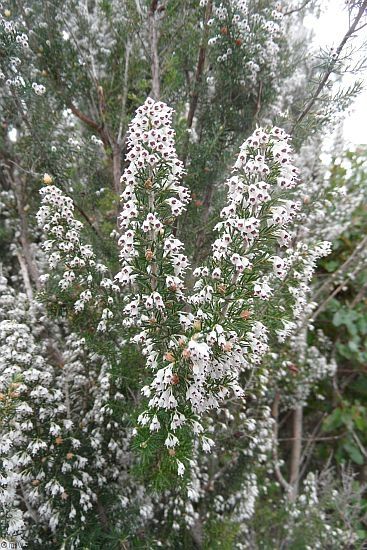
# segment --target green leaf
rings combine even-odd
[[[363,542],[367,540],[367,530],[362,529],[358,529],[356,532],[356,534],[359,540],[361,540]]]
[[[357,380],[350,384],[350,388],[357,393],[358,393],[367,397],[367,377],[363,376],[359,376]]]
[[[357,339],[352,339],[348,342],[348,346],[351,351],[357,353],[359,350],[359,343]]]
[[[362,454],[359,449],[355,445],[350,442],[346,442],[343,446],[346,451],[353,462],[359,465],[363,465],[364,463],[364,458]]]
[[[336,260],[329,260],[324,262],[324,268],[329,272],[334,272],[337,268],[339,264],[340,263]]]
[[[339,408],[337,408],[324,420],[322,430],[326,432],[335,430],[342,426],[344,424],[342,410]]]

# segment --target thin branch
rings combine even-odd
[[[313,297],[313,301],[316,301],[319,296],[330,287],[333,283],[340,275],[344,274],[347,268],[363,249],[367,243],[367,235],[362,240],[356,247],[352,253],[347,259],[321,286],[317,289],[315,294]]]
[[[254,115],[254,119],[257,124],[258,122],[259,116],[261,108],[261,97],[263,85],[262,81],[260,79],[259,86],[257,100],[255,113]]]
[[[78,119],[97,132],[100,136],[104,146],[106,155],[112,162],[112,173],[114,190],[118,196],[121,192],[120,175],[121,177],[121,148],[116,139],[112,136],[106,123],[106,119],[105,115],[106,111],[106,104],[103,87],[98,84],[97,80],[93,76],[92,80],[96,87],[98,99],[98,112],[101,122],[100,124],[81,111],[78,107],[76,107],[72,100],[67,100],[66,105]],[[67,86],[62,80],[56,69],[55,70],[54,79],[57,85],[67,90]]]
[[[352,273],[348,274],[340,284],[333,291],[318,307],[314,313],[309,316],[313,319],[313,321],[317,318],[320,313],[322,313],[327,305],[331,300],[333,298],[341,291],[342,291],[345,286],[349,280],[350,279],[355,276],[363,269],[364,269],[364,266],[360,266],[359,268],[355,269]]]
[[[33,291],[28,271],[26,263],[24,259],[24,258],[19,250],[17,250],[16,254],[21,270],[22,277],[24,286],[28,300],[31,302],[33,299]]]
[[[29,132],[32,137],[38,144],[40,150],[44,156],[47,164],[52,168],[52,164],[49,162],[47,150],[45,148],[37,133],[33,131],[33,127],[28,118],[27,113],[23,109],[19,99],[13,91],[12,96],[15,104],[18,110],[18,112],[21,116]],[[78,204],[74,202],[76,208],[97,236],[101,239],[101,235],[98,230],[88,216],[84,210]],[[64,191],[66,195],[72,198],[63,187],[61,184],[60,188]]]
[[[196,69],[192,94],[187,119],[187,126],[189,129],[192,127],[193,121],[198,103],[199,93],[199,89],[205,64],[207,46],[208,38],[208,27],[207,23],[211,16],[212,10],[212,1],[210,0],[209,1],[206,7],[204,21],[204,32],[202,42],[200,48],[199,47],[198,61]]]
[[[159,100],[160,96],[160,72],[159,65],[158,42],[158,31],[157,18],[158,0],[152,0],[150,8],[148,15],[149,20],[151,59],[152,87],[152,96],[155,100]]]
[[[33,508],[32,507],[28,500],[26,496],[26,491],[23,483],[21,482],[20,481],[20,486],[21,494],[19,495],[21,499],[24,503],[30,516],[34,521],[35,523],[39,523],[40,519],[37,511]],[[11,544],[13,543],[9,543],[9,545]]]
[[[336,440],[341,438],[345,436],[345,434],[339,434],[341,435],[333,436],[325,436],[313,438],[312,436],[310,437],[302,437],[301,439],[303,442],[307,442],[312,443],[312,442]],[[281,442],[286,442],[293,441],[296,439],[293,437],[289,437],[285,438],[279,438],[278,441]]]
[[[365,13],[367,6],[367,0],[364,0],[353,22],[344,36],[337,48],[336,47],[335,55],[328,68],[318,85],[314,94],[298,117],[292,129],[291,133],[293,133],[295,126],[299,124],[307,115],[314,105],[329,79],[344,47],[347,42],[353,35],[356,32],[359,22]]]
[[[312,432],[311,436],[308,440],[304,439],[307,443],[305,450],[303,452],[301,459],[302,467],[300,475],[301,479],[307,470],[310,461],[312,456],[313,450],[317,442],[319,441],[336,440],[341,438],[341,435],[335,436],[331,436],[317,437],[317,435],[320,431],[323,421],[326,415],[325,411],[322,416]]]
[[[34,170],[28,170],[24,168],[16,162],[10,159],[6,159],[5,164],[4,163],[5,168],[10,169],[10,167],[6,165],[6,163],[10,163],[11,164],[21,171],[34,177],[42,177],[43,175],[43,173],[32,171]]]
[[[18,260],[20,265],[25,286],[28,298],[31,299],[33,295],[31,283],[35,284],[36,288],[39,288],[39,272],[31,247],[31,243],[29,237],[28,223],[26,209],[25,185],[19,175],[14,172],[10,173],[8,169],[4,169],[4,173],[9,185],[12,189],[15,197],[20,226],[19,239],[21,250],[17,254]]]
[[[124,120],[124,117],[126,113],[126,107],[128,92],[128,83],[129,67],[130,55],[132,47],[131,43],[129,40],[126,44],[125,53],[125,62],[123,82],[123,87],[121,103],[120,123],[117,138],[117,143],[121,143],[121,138]]]
[[[283,16],[287,16],[300,11],[304,9],[311,1],[312,0],[306,0],[302,5],[297,8],[292,9],[283,13]]]
[[[367,22],[363,24],[359,27],[355,29],[355,32],[359,32],[359,31],[367,26]]]
[[[206,490],[213,491],[215,482],[219,480],[231,467],[235,466],[238,461],[239,455],[240,457],[239,453],[234,453],[234,454],[231,460],[229,460],[219,469],[216,472],[210,479],[206,485],[204,486],[204,490]]]
[[[278,422],[279,414],[280,394],[281,393],[277,392],[274,399],[272,407],[272,415],[274,419],[273,430],[273,451],[274,469],[276,477],[280,484],[285,490],[288,494],[291,489],[290,485],[283,476],[281,472],[279,464],[278,449],[278,434],[279,424]]]
[[[362,454],[366,459],[367,457],[367,452],[365,448],[361,442],[359,438],[353,429],[352,434],[354,439]]]
[[[289,495],[290,501],[293,502],[297,499],[300,477],[300,471],[302,447],[303,418],[303,407],[300,405],[294,409],[293,418],[293,437],[294,437],[291,454],[290,471],[290,481],[291,489]]]
[[[353,300],[350,305],[350,308],[353,309],[364,297],[367,292],[367,281],[361,288],[360,290]]]
[[[90,127],[95,130],[99,133],[101,129],[101,126],[93,120],[78,109],[72,102],[73,101],[68,101],[67,105],[75,116]]]

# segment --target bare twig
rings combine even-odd
[[[214,487],[214,485],[229,469],[237,464],[239,456],[240,456],[239,453],[234,453],[233,457],[225,463],[222,467],[218,469],[214,475],[213,475],[205,486],[204,489],[206,490],[213,491]]]
[[[16,253],[17,257],[21,270],[22,277],[24,286],[28,300],[31,301],[33,298],[33,291],[28,272],[27,266],[25,261],[24,258],[19,250]]]
[[[364,248],[367,244],[367,235],[362,240],[356,247],[352,253],[342,265],[317,289],[313,297],[313,300],[316,301],[319,296],[323,294],[323,292],[327,291],[332,284],[338,279],[338,277],[344,274],[349,266]]]
[[[341,437],[340,435],[336,436],[330,436],[318,437],[318,435],[322,426],[323,421],[327,413],[324,412],[313,430],[310,438],[303,438],[303,441],[308,441],[302,455],[301,459],[302,467],[300,475],[300,479],[305,474],[315,446],[318,441],[322,441],[339,439]]]
[[[263,85],[261,79],[259,83],[259,84],[257,100],[255,113],[254,116],[254,120],[258,123],[259,116],[261,108],[261,97]]]
[[[272,415],[274,419],[273,430],[273,451],[274,469],[276,477],[280,484],[285,490],[288,494],[291,489],[291,486],[286,480],[281,472],[279,464],[278,449],[278,444],[279,414],[280,394],[281,393],[277,392],[274,399],[272,407]]]
[[[74,105],[72,101],[68,101],[67,105],[70,109],[74,115],[91,128],[100,133],[101,129],[101,126],[96,122],[82,112]],[[102,140],[105,139],[105,138],[106,137],[101,135]]]
[[[364,297],[367,292],[367,281],[361,288],[358,293],[353,300],[350,305],[350,308],[353,309]]]
[[[357,444],[362,454],[366,459],[367,457],[367,453],[366,448],[365,448],[357,435],[354,430],[352,432],[353,438]]]
[[[199,49],[198,60],[195,75],[193,87],[187,120],[187,127],[190,129],[192,126],[198,102],[199,94],[199,89],[205,64],[207,46],[208,38],[208,27],[207,23],[211,16],[212,10],[212,2],[213,1],[209,0],[206,7],[204,21],[204,31],[201,44]]]
[[[121,103],[121,107],[120,122],[119,129],[117,137],[117,143],[121,143],[121,138],[124,120],[124,117],[126,113],[126,107],[128,92],[128,85],[129,65],[130,57],[132,46],[130,41],[127,41],[125,51],[125,62],[123,82],[123,87]]]
[[[292,129],[291,134],[295,128],[307,115],[314,105],[329,79],[344,47],[348,40],[351,38],[358,28],[358,24],[366,11],[367,5],[367,0],[364,0],[361,4],[358,12],[348,30],[336,49],[334,58],[330,63],[328,68],[324,75],[321,79],[312,97],[298,117]]]
[[[41,151],[47,164],[51,166],[51,162],[49,162],[47,150],[44,148],[43,144],[38,135],[37,132],[34,132],[32,125],[29,120],[27,114],[24,110],[21,103],[15,93],[13,91],[12,95],[14,102],[23,121],[34,141],[38,143],[40,151]],[[76,208],[97,236],[101,238],[100,233],[81,206],[74,202]],[[61,184],[60,186],[63,191],[64,191],[67,196],[70,196]]]
[[[159,100],[160,96],[160,72],[159,65],[158,42],[158,29],[157,18],[158,0],[152,0],[149,11],[148,15],[149,19],[150,33],[151,62],[152,86],[152,96],[155,100]]]
[[[287,16],[300,11],[304,9],[311,1],[312,0],[305,0],[302,5],[297,8],[292,9],[287,11],[282,14],[285,16]]]
[[[341,292],[349,280],[350,279],[358,274],[365,266],[360,266],[351,273],[347,275],[344,279],[326,298],[318,307],[314,313],[310,316],[313,320],[313,321],[317,318],[319,314],[323,312],[327,305],[335,296]]]
[[[289,499],[293,502],[296,500],[298,493],[300,477],[301,453],[302,449],[303,415],[303,408],[301,404],[294,409],[293,418],[293,436],[294,438],[292,446],[290,468],[290,481],[291,489],[289,495]]]
[[[26,491],[23,483],[20,483],[20,488],[21,494],[19,495],[21,499],[25,505],[30,516],[35,522],[37,524],[40,520],[38,513],[31,505],[28,500],[26,496]]]
[[[33,295],[32,288],[32,282],[39,289],[39,273],[37,265],[31,249],[31,243],[29,238],[28,223],[26,211],[26,202],[24,182],[15,169],[10,175],[9,169],[5,168],[4,173],[9,185],[12,189],[15,196],[20,228],[19,239],[21,250],[17,252],[17,257],[20,265],[26,291],[28,298],[31,299]]]

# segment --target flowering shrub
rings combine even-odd
[[[185,209],[189,201],[189,192],[181,182],[183,167],[175,152],[172,112],[164,103],[148,99],[138,110],[129,128],[127,167],[121,178],[124,187],[121,211],[118,218],[120,231],[119,243],[121,268],[113,280],[102,278],[94,296],[90,286],[107,268],[97,263],[91,247],[80,244],[81,223],[74,219],[72,202],[55,186],[42,187],[43,204],[37,215],[39,223],[48,236],[42,247],[49,253],[49,265],[52,270],[61,262],[64,271],[58,283],[62,291],[72,287],[75,281],[83,289],[74,305],[75,312],[81,311],[88,302],[99,303],[101,289],[123,295],[122,315],[116,318],[113,296],[108,297],[109,307],[104,308],[97,330],[106,331],[112,322],[115,328],[119,322],[131,335],[131,341],[139,347],[146,363],[142,392],[146,399],[146,407],[138,416],[138,445],[147,452],[163,453],[162,445],[168,449],[164,459],[177,465],[178,474],[182,477],[190,457],[190,432],[199,439],[204,450],[209,451],[214,442],[205,431],[206,412],[219,409],[221,403],[232,395],[241,400],[247,399],[244,385],[269,349],[269,343],[276,335],[282,342],[289,335],[307,304],[308,285],[318,259],[329,252],[329,243],[318,243],[310,247],[300,242],[293,246],[292,228],[302,206],[296,199],[299,171],[292,162],[290,138],[284,131],[276,127],[269,130],[257,129],[242,145],[231,176],[226,182],[227,202],[220,214],[222,220],[215,226],[216,238],[212,245],[212,254],[204,265],[192,271],[195,282],[192,291],[187,291],[185,278],[189,265],[183,244],[175,235],[176,219]]]
[[[364,232],[365,162],[360,150],[346,158],[341,155],[340,134],[331,154],[342,159],[329,168],[320,163],[324,137],[318,131],[347,107],[359,84],[342,91],[339,75],[346,68],[356,70],[347,47],[363,26],[367,0],[349,3],[349,28],[338,49],[327,49],[316,59],[310,48],[310,34],[301,22],[306,13],[316,13],[312,2],[265,0],[194,0],[190,2],[83,2],[69,0],[65,3],[6,0],[0,6],[1,79],[0,172],[0,473],[0,537],[33,549],[124,548],[312,548],[357,546],[364,538],[362,483],[352,480],[356,472],[362,480],[366,457],[363,412],[365,327],[364,318],[366,240]],[[323,471],[331,462],[337,468],[328,476]],[[339,466],[350,459],[354,471]]]

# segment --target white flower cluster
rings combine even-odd
[[[34,91],[37,95],[43,95],[46,91],[46,89],[44,85],[38,84],[35,82],[31,84]]]
[[[180,329],[178,318],[172,310],[175,304],[181,309],[180,303],[183,299],[184,277],[189,263],[187,257],[182,253],[183,243],[174,236],[174,219],[183,212],[190,199],[188,189],[180,182],[183,172],[183,166],[175,151],[174,132],[171,126],[172,110],[163,103],[149,99],[138,109],[129,129],[127,158],[129,164],[122,176],[121,180],[125,187],[121,197],[122,205],[119,222],[122,233],[119,239],[121,268],[115,279],[122,288],[132,286],[134,295],[125,299],[123,324],[128,327],[134,325],[143,329],[133,339],[134,343],[140,344],[148,366],[154,373],[153,382],[143,390],[147,396],[154,392],[150,401],[150,407],[153,412],[151,417],[146,414],[140,415],[140,424],[148,424],[153,432],[161,427],[155,412],[160,409],[173,411],[170,417],[170,428],[166,441],[167,447],[174,447],[178,440],[173,432],[185,423],[185,416],[176,410],[177,402],[171,389],[175,379],[173,354],[167,349],[169,342],[165,342],[163,349],[157,346],[153,335],[161,326],[163,332],[169,309],[176,324],[176,330]],[[183,473],[183,464],[177,462],[179,473]],[[179,335],[174,339],[178,347]]]
[[[306,404],[312,390],[316,389],[319,381],[334,375],[337,368],[335,360],[331,355],[331,347],[330,342],[320,330],[315,331],[314,337],[316,346],[307,344],[307,328],[303,327],[295,332],[293,330],[285,348],[278,358],[278,364],[275,370],[275,378],[281,387],[286,388],[282,391],[283,399],[283,404],[290,408],[300,404]]]
[[[266,250],[265,237],[277,238],[279,246],[288,247],[292,239],[286,228],[296,216],[299,209],[299,204],[289,198],[289,193],[298,183],[298,169],[292,164],[291,149],[288,136],[278,128],[273,128],[269,133],[259,128],[243,144],[234,167],[234,174],[227,182],[227,204],[221,211],[222,220],[215,228],[219,235],[213,244],[213,255],[208,265],[194,270],[194,276],[198,278],[194,288],[194,293],[189,300],[193,310],[190,319],[192,327],[199,320],[204,325],[201,334],[195,336],[197,340],[203,339],[210,348],[207,353],[210,359],[202,370],[202,381],[213,387],[212,379],[237,379],[239,372],[251,364],[259,363],[267,348],[267,328],[259,321],[248,321],[256,298],[262,301],[268,301],[273,293],[270,281],[282,281],[287,275],[290,265],[287,259],[272,255]],[[227,317],[242,319],[247,323],[238,331],[234,330],[232,321]],[[213,395],[204,391],[207,396],[205,408],[218,405]],[[280,210],[284,211],[282,217],[277,216]],[[255,267],[259,270],[254,277]]]
[[[51,239],[45,241],[42,246],[45,251],[49,253],[48,261],[50,270],[56,269],[61,261],[68,265],[68,269],[64,271],[63,276],[59,283],[61,289],[66,290],[73,282],[76,278],[75,270],[89,266],[95,263],[93,251],[89,245],[82,245],[80,239],[80,234],[83,224],[74,218],[74,205],[72,199],[65,196],[59,188],[53,185],[47,185],[39,190],[42,197],[42,205],[37,213],[37,221],[43,232],[49,235]]]
[[[256,474],[252,473],[246,475],[237,493],[232,496],[227,505],[234,505],[233,520],[241,526],[253,516],[257,499],[259,492]]]
[[[24,32],[19,32],[17,23],[9,19],[2,14],[0,12],[0,25],[3,29],[5,33],[9,37],[13,38],[17,44],[19,44],[24,48],[28,48],[29,46],[28,42],[29,40],[28,36]]]
[[[82,244],[81,235],[83,224],[74,217],[74,205],[72,199],[66,196],[58,187],[51,185],[52,177],[45,173],[44,178],[45,186],[41,188],[42,204],[37,213],[37,221],[42,230],[49,238],[41,245],[47,254],[50,271],[56,270],[59,266],[64,269],[58,285],[63,292],[76,284],[85,289],[81,291],[74,305],[75,312],[81,312],[91,300],[96,298],[95,292],[90,291],[95,281],[96,273],[100,279],[107,270],[106,266],[96,261],[96,258],[91,246]],[[102,312],[100,329],[106,330],[107,320],[113,316],[109,308],[105,307]],[[100,286],[105,289],[119,290],[109,278],[102,278]],[[42,275],[40,280],[44,283],[50,278],[49,274]],[[114,302],[112,297],[108,295],[107,306]]]
[[[343,502],[343,496],[338,494],[338,491],[328,489],[322,485],[327,481],[323,480],[312,472],[309,472],[303,483],[301,494],[298,495],[296,502],[285,502],[285,508],[287,511],[286,531],[289,537],[297,530],[302,532],[304,526],[316,520],[319,527],[312,535],[312,539],[306,547],[306,550],[320,550],[329,546],[339,550],[343,549],[356,539],[350,524],[340,522],[340,526],[330,523],[330,517],[325,511],[325,500],[329,510],[335,509],[339,511],[341,506],[345,505],[345,499]]]
[[[55,378],[53,369],[44,359],[46,348],[38,345],[29,327],[35,328],[35,319],[29,316],[32,311],[22,295],[15,296],[8,287],[5,279],[1,276],[0,285],[2,299],[0,303],[0,397],[1,439],[0,451],[1,459],[1,481],[0,499],[2,506],[2,515],[7,527],[7,536],[15,536],[18,543],[22,543],[37,510],[38,521],[53,531],[58,523],[59,508],[65,501],[66,490],[49,472],[53,469],[61,443],[69,434],[72,424],[67,418],[62,391],[54,387]],[[26,504],[25,512],[20,505],[20,499]]]
[[[28,35],[19,30],[19,24],[15,21],[10,20],[0,13],[0,30],[3,29],[4,33],[3,37],[0,37],[1,48],[6,52],[9,48],[11,52],[11,56],[7,58],[8,65],[3,67],[4,71],[0,70],[0,80],[5,80],[6,86],[13,86],[17,88],[26,87],[25,74],[24,78],[20,73],[19,67],[22,63],[19,57],[14,56],[14,47],[18,49],[19,56],[22,56],[23,49],[29,49],[29,40]],[[45,85],[34,82],[32,84],[32,88],[37,95],[43,95],[46,91]]]
[[[217,31],[209,40],[209,45],[212,46],[217,55],[217,62],[223,64],[230,63],[232,58],[243,65],[243,77],[241,83],[245,86],[253,87],[257,84],[259,75],[265,76],[270,79],[276,77],[276,71],[279,61],[279,40],[283,37],[284,31],[281,23],[283,17],[280,2],[272,2],[265,8],[254,7],[254,3],[248,0],[227,0],[214,5],[212,19],[208,20],[208,25]]]
[[[289,247],[286,252],[286,258],[273,257],[273,273],[267,277],[267,282],[275,287],[280,280],[286,279],[287,284],[281,287],[282,292],[276,295],[278,307],[288,308],[291,304],[291,319],[282,319],[282,327],[275,331],[280,343],[284,342],[289,335],[296,330],[297,326],[302,326],[305,318],[310,315],[316,306],[316,303],[310,301],[309,297],[312,291],[311,284],[312,277],[315,271],[318,260],[330,254],[331,250],[331,243],[327,241],[316,242],[310,245],[300,241]]]
[[[145,490],[135,482],[131,484],[128,472],[131,456],[129,445],[132,430],[123,422],[118,424],[112,420],[111,399],[110,366],[94,353],[87,352],[84,340],[72,334],[62,339],[63,351],[56,348],[52,351],[58,363],[54,369],[46,359],[50,347],[58,344],[58,330],[53,331],[52,341],[44,338],[45,326],[40,322],[39,314],[45,322],[43,310],[34,303],[29,303],[25,295],[15,293],[4,277],[0,277],[0,437],[1,476],[0,497],[1,506],[0,521],[3,535],[22,545],[34,540],[34,520],[42,526],[45,536],[52,537],[55,532],[65,528],[64,534],[78,547],[78,533],[86,527],[95,512],[98,488],[124,487],[124,493],[133,506],[144,501]],[[114,400],[123,400],[124,396],[114,390]]]
[[[68,396],[72,420],[79,429],[75,429],[73,435],[73,446],[88,448],[88,456],[92,457],[84,467],[84,484],[78,486],[83,493],[81,515],[80,519],[85,529],[89,523],[88,514],[93,514],[98,491],[97,487],[103,490],[109,489],[120,492],[122,507],[136,506],[139,499],[139,507],[146,498],[144,488],[135,481],[131,484],[131,475],[129,471],[132,459],[130,446],[132,434],[127,418],[120,418],[118,423],[114,420],[111,402],[122,403],[126,398],[111,382],[111,365],[101,357],[89,351],[83,339],[78,338],[74,333],[66,338],[65,344],[63,376],[59,380],[59,385]],[[79,501],[75,499],[73,503],[75,513],[80,511]]]
[[[122,195],[122,210],[119,216],[119,222],[122,232],[119,241],[122,268],[116,278],[122,287],[134,282],[137,277],[135,265],[139,247],[144,246],[146,259],[151,262],[150,275],[155,278],[158,274],[154,273],[155,257],[159,247],[162,251],[164,256],[171,267],[167,274],[159,274],[168,278],[165,284],[179,287],[183,285],[182,277],[188,265],[188,259],[180,253],[184,245],[172,236],[172,225],[174,218],[181,214],[187,205],[190,196],[187,188],[179,183],[183,172],[183,166],[177,157],[174,144],[174,132],[171,126],[172,110],[163,103],[148,99],[138,110],[129,128],[128,145],[129,151],[126,158],[129,164],[120,181],[126,186]],[[141,297],[148,309],[163,309],[164,305],[157,291],[150,296]],[[141,224],[141,204],[138,197],[142,191],[146,194],[147,200],[145,218]]]

